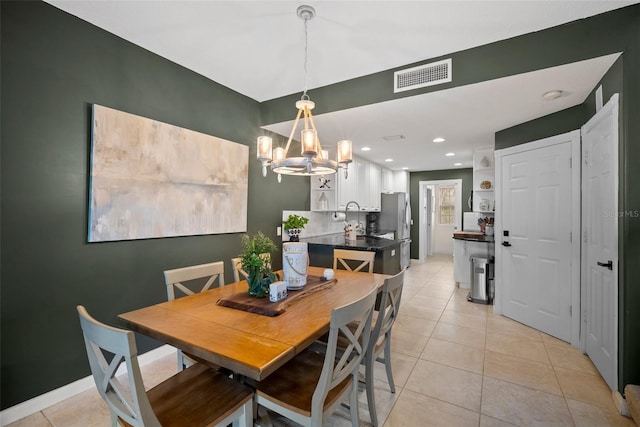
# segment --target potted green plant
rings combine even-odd
[[[301,231],[309,221],[308,218],[294,214],[290,214],[286,221],[284,223],[284,228],[290,236],[290,241],[295,242],[299,241],[299,236]]]
[[[249,294],[258,297],[265,297],[269,292],[269,285],[275,281],[279,280],[279,276],[272,271],[270,253],[278,250],[274,242],[260,231],[259,231],[252,237],[243,234],[241,242],[242,251],[239,255],[242,268],[248,275],[247,280],[249,288]]]

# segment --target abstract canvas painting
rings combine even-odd
[[[89,222],[88,242],[96,242],[240,232],[247,232],[248,172],[248,146],[154,120],[93,104]]]

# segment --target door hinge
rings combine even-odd
[[[572,166],[572,157],[569,157],[569,167],[571,170]]]
[[[589,152],[585,150],[583,156],[585,166],[586,165],[588,165],[588,162]]]
[[[569,309],[569,314],[571,318],[572,315],[572,307],[570,304]]]
[[[571,244],[572,242],[572,232],[570,232],[569,240]]]
[[[587,234],[587,230],[584,230],[583,233],[583,243],[585,243],[585,245],[588,241]]]

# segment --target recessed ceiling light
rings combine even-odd
[[[367,146],[363,147],[360,149],[363,151],[369,151],[372,149],[369,147],[365,147]]]
[[[385,162],[393,162],[393,159],[389,158],[385,159]]]
[[[434,139],[433,140],[434,143],[438,143],[445,142],[445,138],[439,137],[438,137]]]
[[[545,101],[549,101],[554,100],[561,97],[563,95],[563,91],[559,90],[552,90],[543,94],[542,96]]]
[[[461,163],[457,162],[459,163],[454,163],[454,166],[460,166],[463,164]]]
[[[402,167],[402,170],[407,170],[410,168],[406,167]]]
[[[455,153],[451,152],[447,153],[444,155],[449,157],[451,156],[455,156]]]
[[[386,141],[391,141],[396,140],[405,139],[405,136],[400,134],[396,135],[383,136],[382,139]]]

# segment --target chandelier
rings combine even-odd
[[[314,7],[303,5],[297,8],[297,16],[304,20],[305,38],[304,64],[305,86],[301,99],[296,102],[297,113],[292,129],[285,147],[273,147],[272,137],[260,135],[257,139],[257,159],[262,163],[262,175],[267,176],[267,166],[270,166],[273,172],[278,174],[278,182],[280,182],[282,174],[304,176],[335,174],[340,167],[344,169],[346,178],[348,174],[348,164],[352,162],[352,142],[348,140],[342,140],[337,143],[337,161],[329,159],[328,151],[322,149],[311,111],[316,106],[307,94],[307,47],[308,43],[307,24],[315,15]],[[291,142],[302,117],[304,128],[301,132],[300,142],[301,148],[299,156],[290,155]]]

